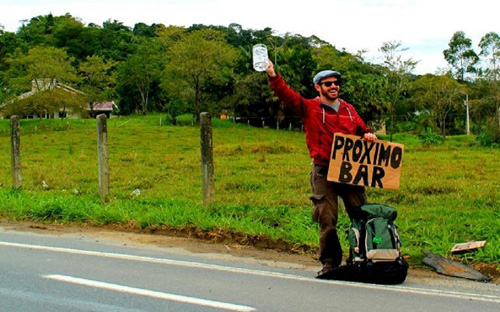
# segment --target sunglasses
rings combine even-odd
[[[331,87],[333,85],[338,86],[340,85],[340,81],[336,80],[337,81],[330,81],[318,83],[321,85],[325,85],[327,87]]]

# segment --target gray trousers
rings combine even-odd
[[[338,217],[338,197],[342,198],[349,217],[354,209],[366,203],[367,199],[364,187],[338,183],[332,182],[327,180],[328,166],[314,165],[311,174],[311,185],[313,194],[310,198],[314,204],[313,219],[320,224],[320,239],[319,243],[320,251],[320,255],[319,259],[323,265],[328,264],[335,266],[341,265],[342,260],[342,251],[336,229]]]

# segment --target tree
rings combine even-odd
[[[454,77],[460,81],[464,82],[466,79],[466,75],[470,73],[477,73],[476,65],[479,60],[479,58],[472,48],[472,43],[471,39],[467,38],[462,30],[457,32],[455,32],[448,45],[449,48],[443,51],[444,56],[446,61],[452,66],[453,72]]]
[[[136,23],[134,26],[133,31],[134,35],[139,36],[152,38],[156,37],[156,30],[159,26],[154,24],[150,26],[144,23]]]
[[[60,16],[54,16],[51,14],[35,17],[30,20],[29,23],[22,25],[18,32],[18,36],[31,47],[42,45],[52,46],[65,49],[69,55],[79,58],[84,57],[86,52],[86,47],[82,36],[85,30],[83,23],[76,18],[68,14]]]
[[[14,33],[6,32],[0,29],[0,84],[4,79],[4,75],[8,68],[7,58],[12,54],[19,48],[25,46],[24,42],[19,39]]]
[[[494,81],[498,81],[500,78],[500,36],[494,32],[490,32],[481,38],[479,45],[481,49],[480,56],[485,57],[484,63],[488,64],[485,70],[485,75],[486,79]]]
[[[483,36],[479,44],[481,51],[480,56],[484,57],[484,62],[487,66],[485,70],[484,81],[479,81],[475,84],[474,89],[482,91],[478,98],[481,105],[480,106],[482,113],[486,118],[482,124],[486,124],[483,137],[485,136],[490,138],[492,142],[500,143],[500,37],[496,32],[491,32]]]
[[[472,100],[470,102],[472,111],[471,112],[475,122],[479,125],[484,124],[488,118],[494,117],[498,119],[499,110],[500,96],[500,81],[493,81],[485,79],[478,79],[474,84],[469,87],[469,96]]]
[[[29,22],[24,21],[17,33],[18,37],[26,43],[31,47],[42,44],[49,45],[53,45],[54,43],[53,38],[54,16],[51,14],[43,16],[39,16],[31,18]]]
[[[38,91],[45,89],[46,85],[54,85],[58,82],[71,84],[77,81],[76,70],[71,64],[73,58],[68,56],[64,50],[54,47],[38,46],[29,50],[27,54],[20,54],[15,58],[9,59],[10,67],[7,74],[11,77],[11,87],[18,91],[26,91],[33,87]],[[15,72],[15,76],[11,75]]]
[[[137,92],[139,96],[139,109],[145,116],[149,108],[151,95],[155,85],[159,83],[162,62],[159,53],[159,46],[152,40],[145,40],[141,45],[137,47],[137,51],[131,55],[123,62],[118,67],[118,84],[117,88],[120,93],[122,100],[126,94],[130,92]],[[127,103],[133,106],[133,110],[138,110],[134,103]],[[125,103],[120,102],[121,106]],[[132,89],[127,91],[130,87]]]
[[[276,115],[275,111],[279,109],[279,104],[276,97],[274,95],[268,85],[266,74],[259,73],[254,71],[251,74],[236,78],[234,93],[231,103],[231,108],[234,112],[235,116],[246,117],[250,119],[250,122],[257,126],[262,125],[262,119],[260,118]]]
[[[226,43],[223,34],[219,31],[208,29],[200,29],[184,35],[179,40],[171,42],[167,50],[165,72],[162,86],[167,90],[178,95],[182,99],[193,104],[193,116],[196,121],[199,115],[202,111],[208,111],[208,95],[205,90],[216,85],[223,85],[229,82],[233,74],[232,69],[235,63],[238,53],[233,47]]]
[[[392,41],[388,42],[385,42],[379,50],[383,53],[383,62],[382,66],[386,69],[384,77],[385,77],[385,84],[382,90],[381,90],[385,96],[386,106],[390,116],[390,141],[392,142],[393,133],[394,133],[395,118],[397,106],[402,104],[405,100],[410,86],[410,76],[417,63],[412,58],[404,59],[402,53],[408,49],[406,48],[402,48],[402,43],[398,41]]]
[[[462,107],[463,100],[465,91],[464,86],[459,83],[449,74],[438,76],[428,74],[415,81],[413,85],[413,91],[419,95],[413,98],[414,103],[423,110],[428,110],[429,112],[436,122],[436,125],[440,128],[443,138],[446,134],[446,122],[449,114],[455,110],[457,110]]]
[[[111,71],[116,64],[115,62],[111,61],[107,62],[99,56],[94,55],[86,58],[85,62],[84,62],[79,65],[79,69],[81,80],[80,90],[84,92],[86,100],[89,105],[91,115],[93,115],[93,109],[96,104],[110,99],[112,95],[115,81],[111,73]]]
[[[132,30],[128,27],[123,25],[123,23],[116,20],[113,21],[109,20],[103,23],[103,26],[99,33],[100,50],[98,54],[108,60],[123,61],[132,53],[134,52],[134,48],[141,43],[139,42],[134,42],[134,38]]]
[[[88,55],[83,37],[84,32],[85,28],[82,22],[69,14],[65,14],[67,15],[56,17],[54,19],[54,25],[52,31],[53,42],[55,47],[64,48],[70,56],[72,56],[77,59],[81,59]]]
[[[317,66],[317,70],[330,69],[335,69],[339,71],[343,70],[339,66],[341,59],[341,52],[337,50],[334,46],[328,44],[324,44],[317,47],[313,50],[313,58]]]
[[[45,113],[52,113],[70,108],[74,111],[80,111],[82,106],[84,106],[84,101],[79,100],[79,92],[66,85],[67,92],[60,89],[61,83],[70,85],[76,83],[77,79],[75,68],[71,66],[72,58],[68,56],[64,50],[52,47],[38,46],[29,50],[27,54],[18,53],[15,57],[8,60],[10,67],[6,74],[9,79],[9,87],[14,93],[18,95],[23,92],[31,89],[32,93],[28,96],[26,95],[11,103],[12,106],[16,106],[16,109],[20,115],[24,108],[24,114],[35,113],[39,115]]]

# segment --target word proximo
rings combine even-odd
[[[333,141],[328,177],[328,180],[336,182],[369,187],[374,187],[397,190],[399,187],[404,149],[404,145],[396,143],[379,140],[372,142],[366,141],[358,136],[335,133]]]

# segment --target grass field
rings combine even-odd
[[[122,117],[108,120],[108,140],[111,189],[109,203],[101,203],[98,192],[96,120],[21,120],[21,138],[23,189],[15,191],[11,189],[9,120],[0,120],[0,217],[18,220],[33,220],[38,222],[81,223],[96,225],[116,224],[144,229],[186,229],[198,231],[207,237],[230,236],[250,241],[280,242],[292,248],[317,249],[318,228],[311,218],[310,187],[309,183],[310,161],[302,132],[254,128],[217,119],[213,120],[213,133],[216,188],[214,201],[206,208],[202,204],[200,150],[200,132],[198,126],[160,126],[160,114],[144,117]],[[423,256],[422,249],[448,256],[453,244],[474,240],[487,240],[487,245],[475,253],[459,256],[465,262],[496,264],[500,263],[500,149],[480,147],[471,136],[449,137],[443,145],[424,147],[414,135],[397,134],[393,141],[406,145],[400,191],[368,189],[369,201],[391,205],[398,209],[398,223],[403,242],[403,253],[409,255],[412,265],[419,265]],[[339,224],[341,231],[347,229],[349,221],[345,213],[341,213]],[[348,243],[343,240],[344,252]],[[141,195],[132,194],[138,189]]]

